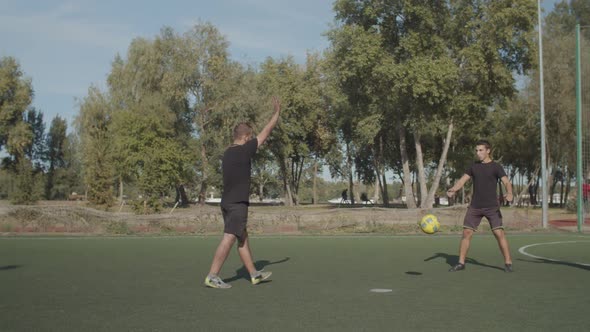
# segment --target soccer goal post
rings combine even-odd
[[[576,174],[577,202],[577,219],[578,231],[581,232],[585,221],[590,223],[590,26],[581,26],[577,23],[576,28],[576,124],[577,140],[576,147],[577,155]]]

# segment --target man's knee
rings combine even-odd
[[[474,232],[473,230],[468,228],[464,228],[463,231],[463,236],[462,234],[463,239],[470,240],[472,237]]]
[[[493,232],[494,235],[498,240],[503,239],[505,238],[505,234],[503,229],[501,228],[496,228],[498,229],[494,229]]]
[[[237,238],[238,243],[238,247],[240,248],[244,246],[248,237],[248,235],[247,231],[244,231],[242,235],[242,236]]]
[[[233,234],[229,233],[224,233],[222,241],[230,245],[233,245],[235,242],[237,238],[237,236]]]

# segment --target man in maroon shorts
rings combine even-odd
[[[251,168],[251,160],[254,156],[258,148],[262,145],[278,122],[280,111],[280,101],[274,96],[273,101],[274,113],[268,123],[256,138],[252,138],[252,129],[247,123],[240,123],[233,130],[233,144],[227,148],[223,156],[222,163],[223,182],[224,186],[222,195],[221,206],[224,222],[224,232],[223,237],[215,253],[209,273],[204,282],[206,286],[214,288],[232,288],[229,284],[225,283],[218,275],[234,243],[238,240],[238,253],[251,278],[251,283],[255,285],[271,277],[271,272],[257,271],[254,265],[250,248],[248,234],[246,227],[248,214]]]
[[[473,196],[465,217],[463,227],[463,233],[460,245],[459,258],[459,262],[448,271],[452,272],[465,270],[465,262],[467,254],[474,231],[476,231],[483,217],[487,218],[505,261],[505,272],[513,272],[512,265],[512,261],[507,240],[504,233],[501,214],[498,199],[496,192],[496,185],[499,178],[502,182],[506,189],[505,199],[510,202],[513,201],[512,186],[502,166],[492,160],[490,155],[491,151],[491,146],[489,142],[485,140],[481,140],[476,143],[476,153],[479,161],[475,162],[466,170],[464,175],[456,182],[454,186],[447,191],[448,197],[453,197],[458,190],[461,189],[468,180],[473,179]]]

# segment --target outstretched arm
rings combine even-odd
[[[258,146],[259,147],[263,144],[270,134],[273,129],[276,125],[278,121],[280,112],[280,102],[278,98],[273,96],[272,100],[274,111],[273,115],[269,121],[263,129],[257,136]]]
[[[513,199],[513,190],[512,185],[507,176],[503,176],[501,179],[501,180],[505,187],[507,192],[506,193],[504,196],[508,202],[511,202]]]
[[[447,196],[449,197],[453,197],[457,191],[463,187],[466,182],[470,179],[470,176],[466,174],[464,174],[455,184],[454,186],[450,188],[447,192]]]

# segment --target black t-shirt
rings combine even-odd
[[[223,184],[222,204],[226,204],[242,202],[249,203],[250,180],[251,172],[251,160],[257,151],[258,143],[257,138],[254,138],[242,145],[233,145],[227,148],[223,156],[222,162]]]
[[[474,191],[471,206],[475,208],[480,208],[497,207],[499,204],[496,192],[496,185],[499,179],[507,175],[506,174],[502,166],[493,161],[488,163],[475,162],[464,172],[472,178]]]

